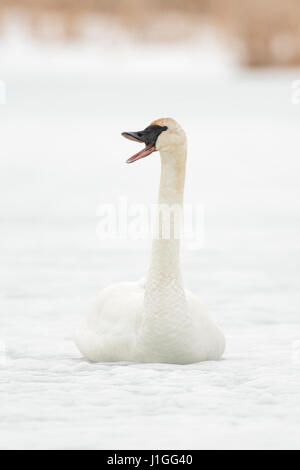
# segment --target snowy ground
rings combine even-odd
[[[7,82],[7,104],[0,107],[0,187],[1,253],[0,276],[0,394],[0,448],[48,448],[300,448],[300,317],[299,268],[300,264],[299,155],[299,107],[291,104],[291,81],[299,78],[300,72],[270,72],[248,73],[236,71],[224,60],[196,52],[196,48],[132,48],[125,44],[118,50],[97,51],[83,46],[37,46],[12,38],[0,43],[0,78]],[[200,295],[224,330],[227,338],[227,350],[223,361],[184,366],[166,365],[90,364],[81,358],[71,339],[72,333],[97,291],[112,281],[140,279],[146,272],[149,249],[130,240],[124,245],[100,243],[96,236],[96,210],[99,203],[116,202],[119,196],[127,196],[131,202],[155,202],[160,162],[155,156],[128,167],[123,163],[136,147],[119,137],[122,130],[138,130],[154,119],[166,115],[179,119],[189,136],[189,160],[186,195],[186,202],[202,202],[205,206],[205,247],[200,251],[184,251],[183,270],[186,285]]]

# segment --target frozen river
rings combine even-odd
[[[151,65],[149,73],[143,50],[126,50],[114,56],[104,54],[97,59],[87,50],[56,53],[55,49],[40,50],[29,45],[9,42],[0,46],[0,77],[7,83],[7,104],[0,107],[0,220],[1,224],[0,241],[0,448],[183,448],[300,448],[300,301],[299,278],[300,254],[299,123],[300,107],[291,103],[291,83],[299,77],[299,72],[234,73],[202,63],[201,55],[178,50],[167,55],[159,48],[147,52]],[[116,202],[121,195],[133,202],[155,203],[159,174],[159,160],[156,155],[130,167],[123,164],[134,148],[120,137],[121,130],[141,130],[154,119],[165,115],[175,117],[188,132],[189,146],[186,202],[201,202],[205,208],[205,244],[202,250],[185,250],[182,257],[185,285],[200,296],[226,334],[227,348],[223,361],[182,366],[170,365],[91,364],[82,359],[72,341],[72,334],[99,289],[112,282],[139,279],[145,275],[149,254],[148,243],[101,243],[96,237],[97,207],[102,203]]]

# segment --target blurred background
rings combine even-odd
[[[292,383],[291,349],[298,339],[300,298],[299,121],[300,106],[292,98],[294,82],[300,79],[300,1],[294,0],[0,0],[0,81],[6,89],[6,103],[0,105],[0,339],[6,346],[8,367],[0,369],[9,392],[1,420],[2,444],[7,447],[76,446],[117,447],[212,448],[216,445],[270,447],[299,444],[299,381]],[[199,295],[225,331],[228,345],[221,376],[214,376],[210,365],[200,365],[196,372],[185,369],[178,388],[172,369],[147,371],[152,382],[143,379],[141,369],[127,381],[126,368],[109,369],[83,364],[71,340],[73,330],[90,307],[90,298],[111,282],[139,279],[145,275],[149,258],[149,243],[140,244],[131,240],[107,244],[97,239],[97,208],[104,203],[117,203],[121,195],[131,202],[155,203],[159,178],[159,159],[157,154],[132,166],[124,163],[140,146],[121,138],[123,130],[141,130],[158,117],[174,117],[187,131],[189,147],[185,202],[205,205],[205,245],[200,251],[185,250],[182,257],[185,284]],[[165,389],[163,384],[170,379],[175,388]],[[159,388],[149,397],[152,384]]]
[[[21,16],[24,27],[36,38],[43,40],[72,40],[91,36],[96,43],[107,43],[111,40],[115,40],[115,28],[125,30],[128,36],[133,39],[150,43],[154,41],[182,41],[196,36],[209,24],[215,27],[224,38],[231,49],[237,49],[240,62],[251,67],[258,67],[283,65],[288,66],[299,65],[300,60],[299,31],[300,6],[298,0],[246,0],[242,2],[238,0],[167,0],[162,2],[155,0],[3,0],[0,8],[2,32],[4,32],[11,16]],[[104,22],[109,30],[103,28]]]

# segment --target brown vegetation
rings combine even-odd
[[[147,40],[181,40],[196,33],[204,22],[208,21],[216,25],[221,30],[234,47],[238,44],[243,52],[242,57],[244,63],[250,67],[283,65],[288,66],[300,64],[300,0],[138,0],[1,0],[0,17],[13,8],[22,11],[28,19],[33,34],[42,37],[46,35],[45,20],[61,24],[60,32],[67,38],[73,38],[80,34],[82,19],[88,15],[112,17],[133,34],[140,39]]]

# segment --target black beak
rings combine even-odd
[[[139,142],[145,142],[144,138],[143,131],[139,131],[141,132],[123,132],[122,135],[123,136],[128,139],[131,140]]]
[[[155,145],[158,137],[163,131],[167,130],[166,126],[151,125],[142,131],[134,132],[123,132],[122,135],[126,138],[133,141],[141,142],[145,143],[145,148],[127,160],[127,163],[131,163],[137,160],[145,157],[156,151]]]

